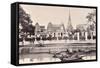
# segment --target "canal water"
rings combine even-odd
[[[77,49],[89,51],[87,50],[96,50],[96,44],[71,44],[63,45],[59,44],[61,45],[48,45],[44,47],[34,47],[34,49],[30,51],[33,53],[27,54],[20,54],[19,57],[19,62],[20,64],[29,63],[39,63],[54,62],[60,62],[62,61],[58,58],[53,58],[54,54],[47,52],[49,51],[53,51],[54,52],[58,50],[59,51],[64,51],[69,48],[70,52],[72,50],[77,50]],[[91,54],[83,54],[84,56],[83,58],[82,56],[82,60],[95,60],[96,58],[96,52],[92,52]],[[46,49],[46,52],[41,52],[44,51],[45,51]]]

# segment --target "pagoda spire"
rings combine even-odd
[[[70,8],[69,10],[69,14],[67,27],[67,31],[70,32],[74,29],[73,28],[71,21],[71,19]]]

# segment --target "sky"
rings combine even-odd
[[[48,23],[51,22],[53,24],[62,24],[63,23],[66,29],[67,27],[69,15],[69,11],[70,13],[72,26],[75,28],[78,24],[86,24],[87,22],[86,15],[87,17],[88,13],[90,13],[94,11],[96,9],[91,8],[93,9],[87,8],[83,8],[69,7],[65,7],[51,6],[47,6],[33,5],[28,5],[23,4],[19,5],[24,9],[24,11],[30,15],[31,19],[33,22],[32,24],[35,25],[38,21],[39,25],[41,25],[47,27]]]

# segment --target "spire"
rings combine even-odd
[[[68,24],[71,24],[71,19],[70,12],[70,8],[69,11],[69,15]]]
[[[67,29],[68,32],[73,30],[73,27],[71,21],[70,8],[69,11],[69,16],[68,20]]]

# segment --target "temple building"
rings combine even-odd
[[[46,32],[45,26],[40,26],[37,22],[35,25],[35,35],[39,37],[41,36],[39,35],[43,36],[41,35],[46,35],[45,31]]]
[[[50,22],[49,24],[48,22],[47,30],[47,34],[52,35],[52,37],[62,37],[65,32],[65,29],[64,24],[53,24]]]
[[[81,40],[84,39],[84,40],[89,39],[87,40],[92,39],[90,40],[96,39],[96,29],[95,24],[90,24],[86,23],[88,24],[80,24],[76,26],[77,31],[81,34],[79,34]]]

